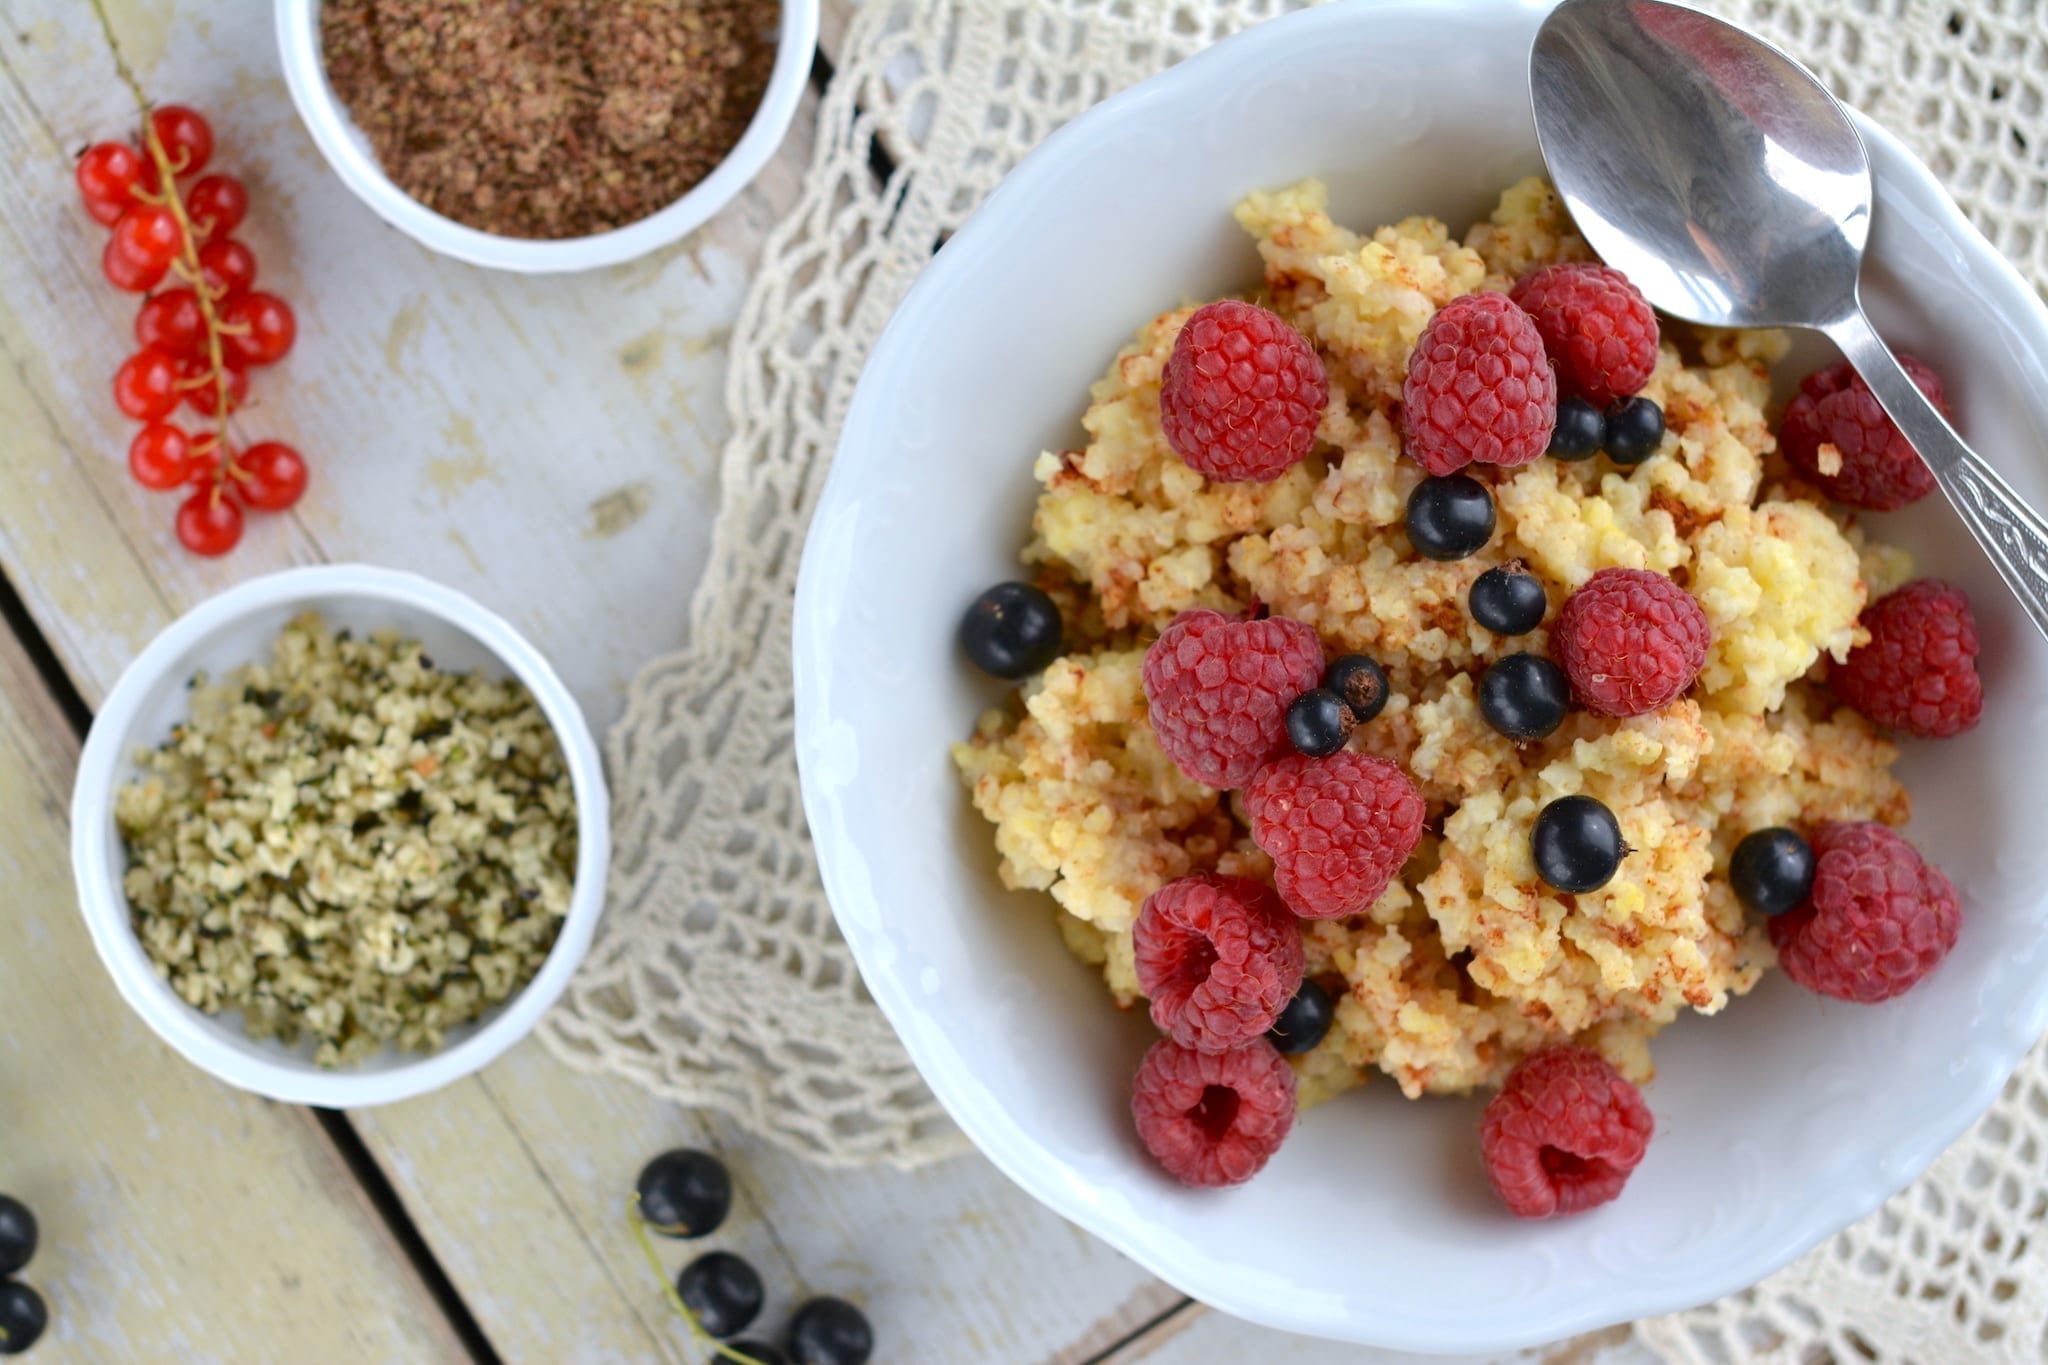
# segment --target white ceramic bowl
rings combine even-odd
[[[1658,1041],[1657,1138],[1621,1200],[1578,1218],[1519,1225],[1487,1192],[1477,1159],[1478,1101],[1407,1102],[1384,1080],[1310,1114],[1258,1179],[1224,1193],[1182,1190],[1146,1159],[1127,1117],[1128,1082],[1152,1032],[1142,1013],[1113,1010],[1095,973],[1065,955],[1042,897],[1000,889],[989,827],[972,811],[945,753],[1003,689],[973,676],[953,647],[954,623],[979,588],[1014,574],[1032,511],[1034,454],[1075,444],[1086,388],[1140,323],[1164,307],[1257,283],[1257,258],[1229,212],[1242,193],[1317,174],[1331,183],[1335,219],[1362,228],[1429,211],[1462,229],[1515,177],[1541,169],[1528,110],[1525,59],[1542,6],[1523,0],[1384,0],[1335,5],[1264,24],[1099,107],[1052,136],[935,257],[880,340],[861,379],[807,546],[796,607],[797,734],[807,811],[830,898],[866,981],[936,1093],[985,1154],[1032,1194],[1188,1293],[1230,1312],[1285,1329],[1422,1351],[1503,1351],[1701,1302],[1749,1285],[1902,1188],[1966,1127],[2048,1023],[2048,728],[2048,653],[1939,497],[1880,525],[1974,595],[1983,628],[1989,719],[1961,740],[1911,746],[1900,771],[1919,799],[1911,834],[1958,882],[1966,915],[1959,945],[1938,973],[1908,996],[1879,1008],[1830,1003],[1773,976],[1719,1018],[1686,1020]],[[2048,491],[2048,322],[2039,303],[1897,141],[1865,122],[1879,193],[1865,294],[1882,328],[1948,375],[1963,429],[2037,504]]]
[[[164,1041],[191,1062],[231,1085],[279,1100],[342,1109],[381,1104],[424,1094],[480,1069],[524,1037],[562,991],[586,952],[603,905],[609,850],[608,795],[597,750],[577,703],[543,657],[506,622],[465,595],[411,574],[358,564],[298,568],[258,578],[211,598],[165,629],[124,672],[98,713],[81,755],[72,806],[72,858],[81,907],[98,952],[125,1000]],[[571,905],[556,942],[536,976],[519,993],[472,1024],[451,1031],[442,1050],[425,1055],[388,1049],[346,1069],[315,1067],[309,1044],[294,1048],[249,1038],[236,1015],[208,1016],[189,1006],[159,976],[132,933],[130,909],[121,888],[125,857],[113,814],[114,791],[137,774],[134,752],[160,744],[189,712],[187,680],[201,668],[216,678],[243,664],[268,658],[275,638],[292,617],[316,608],[332,628],[392,628],[421,641],[440,666],[519,678],[533,694],[562,746],[576,801],[579,843]]]
[[[380,217],[434,251],[478,265],[525,273],[570,272],[621,263],[672,243],[696,229],[743,190],[774,157],[798,108],[814,60],[821,0],[782,0],[775,61],[762,100],[743,136],[709,175],[669,206],[624,227],[580,238],[541,240],[514,238],[479,231],[431,210],[403,191],[386,174],[327,80],[320,49],[319,0],[276,0],[276,28],[284,75],[295,105],[315,143],[344,183]]]

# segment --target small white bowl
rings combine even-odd
[[[743,135],[711,173],[669,206],[624,227],[584,237],[549,240],[514,238],[483,232],[433,211],[403,191],[387,175],[327,80],[321,52],[318,16],[321,0],[276,0],[276,27],[284,75],[294,102],[311,136],[343,183],[381,217],[433,251],[478,265],[524,273],[563,273],[613,265],[664,247],[695,230],[740,193],[774,157],[796,113],[812,66],[818,33],[820,0],[782,0],[775,61],[760,104]]]
[[[1048,898],[1000,888],[990,829],[973,811],[945,752],[1004,691],[960,662],[953,629],[976,590],[1015,574],[1034,508],[1033,455],[1073,445],[1087,389],[1139,325],[1163,308],[1257,285],[1260,263],[1230,212],[1243,194],[1317,174],[1330,184],[1332,218],[1365,231],[1412,213],[1435,213],[1462,231],[1516,177],[1540,170],[1525,76],[1540,0],[1385,0],[1329,5],[1263,23],[1074,119],[1020,165],[926,267],[867,360],[808,536],[795,607],[796,742],[807,814],[826,888],[864,979],[938,1097],[987,1156],[1032,1194],[1197,1299],[1270,1326],[1412,1351],[1500,1353],[1705,1301],[1746,1287],[1898,1191],[1964,1130],[2048,1024],[2048,734],[2048,649],[1939,497],[1872,524],[1973,595],[1982,633],[1987,718],[1970,736],[1909,746],[1899,772],[1917,800],[1910,835],[1956,881],[1965,911],[1959,945],[1913,993],[1879,1007],[1824,1001],[1775,974],[1718,1018],[1687,1018],[1657,1042],[1656,1139],[1621,1199],[1582,1216],[1525,1224],[1503,1214],[1479,1170],[1476,1099],[1408,1102],[1384,1079],[1309,1113],[1263,1173],[1240,1190],[1184,1190],[1161,1174],[1132,1133],[1128,1086],[1152,1032],[1142,1011],[1118,1012],[1053,929]],[[1949,380],[1961,429],[2038,505],[2048,485],[2048,311],[1897,140],[1863,120],[1877,191],[1864,297],[1887,336],[1930,359]]]
[[[503,619],[461,593],[408,573],[361,565],[332,565],[293,569],[252,580],[208,600],[165,629],[124,672],[95,718],[81,757],[72,802],[72,856],[80,903],[97,950],[126,1002],[179,1054],[232,1086],[283,1101],[344,1109],[394,1102],[429,1092],[480,1069],[523,1038],[560,994],[587,951],[603,902],[609,854],[608,795],[596,747],[579,707],[545,659]],[[266,659],[278,635],[291,618],[317,609],[331,627],[365,631],[388,627],[422,641],[437,663],[452,669],[516,677],[530,689],[561,745],[577,802],[578,856],[570,908],[553,947],[535,977],[519,993],[472,1024],[450,1031],[445,1047],[429,1055],[388,1049],[348,1068],[316,1067],[309,1048],[249,1038],[236,1015],[209,1016],[186,1004],[159,975],[132,932],[130,908],[122,889],[125,854],[113,813],[115,791],[138,774],[134,753],[161,743],[189,713],[188,679],[200,669],[217,678],[241,665]]]

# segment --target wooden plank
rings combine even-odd
[[[354,1115],[359,1129],[383,1159],[438,1256],[507,1359],[551,1358],[544,1348],[574,1341],[582,1359],[692,1358],[624,1222],[623,1203],[641,1164],[667,1147],[700,1146],[723,1154],[735,1174],[734,1215],[710,1244],[739,1251],[759,1267],[770,1292],[763,1323],[777,1327],[807,1293],[838,1293],[867,1307],[891,1365],[958,1365],[965,1361],[1048,1361],[1078,1365],[1178,1302],[1180,1296],[1024,1196],[976,1156],[917,1172],[820,1170],[745,1135],[726,1122],[657,1102],[627,1083],[570,1072],[537,1045],[528,1043],[471,1082],[422,1100]],[[661,1247],[671,1273],[703,1248],[674,1242]]]
[[[0,956],[0,1187],[30,1203],[42,1225],[41,1250],[25,1274],[52,1305],[52,1327],[33,1359],[50,1363],[169,1359],[192,1362],[273,1359],[279,1342],[318,1342],[327,1359],[419,1362],[468,1360],[441,1312],[311,1114],[241,1095],[182,1063],[119,1001],[74,906],[65,815],[76,748],[72,732],[10,632],[0,631],[0,935],[9,946]]]

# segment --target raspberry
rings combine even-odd
[[[1304,952],[1295,919],[1277,893],[1259,881],[1237,876],[1193,875],[1166,884],[1146,900],[1134,928],[1135,969],[1140,988],[1150,1000],[1152,1022],[1179,1044],[1202,1051],[1222,1051],[1267,1032],[1299,988],[1304,971]]]
[[[1516,1217],[1533,1219],[1584,1211],[1615,1199],[1643,1157],[1654,1130],[1654,1119],[1637,1089],[1597,1053],[1585,1048],[1569,1047],[1542,1051],[1519,1063],[1484,1110],[1480,1147],[1492,1186]]]
[[[1657,359],[1659,328],[1649,303],[1621,272],[1599,264],[1573,263],[1545,267],[1515,283],[1509,296],[1531,316],[1564,388],[1603,408],[1638,392],[1652,373]]]
[[[1691,595],[1661,572],[1611,567],[1598,572],[1568,598],[1560,612],[1551,639],[1551,655],[1565,671],[1577,701],[1591,712],[1610,717],[1628,717],[1657,710],[1679,697],[1693,682],[1704,662],[1711,634],[1705,612]]]
[[[1287,746],[1286,711],[1296,697],[1318,685],[1323,666],[1321,641],[1313,627],[1284,617],[1248,621],[1203,608],[1181,613],[1147,651],[1141,670],[1152,724],[1162,750],[1192,779],[1218,789],[1238,788],[1266,761]]]
[[[1829,674],[1832,687],[1847,704],[1873,722],[1925,738],[1948,738],[1973,728],[1982,717],[1982,685],[1975,665],[1980,641],[1969,601],[1963,590],[1935,579],[1924,579],[1907,584],[1865,608],[1858,622],[1872,637]]]
[[[1164,1038],[1148,1051],[1133,1082],[1132,1112],[1140,1138],[1167,1172],[1189,1186],[1214,1187],[1239,1184],[1255,1176],[1285,1139],[1295,1118],[1295,1074],[1271,1043],[1259,1038],[1224,1052],[1199,1052]]]
[[[1831,498],[1850,505],[1881,511],[1895,510],[1923,498],[1936,487],[1932,473],[1883,410],[1866,383],[1846,361],[1808,376],[1785,410],[1779,433],[1780,448],[1789,461]],[[1947,417],[1951,410],[1941,380],[1922,360],[1898,351],[1899,362],[1933,404]],[[1822,445],[1834,446],[1840,466],[1833,474],[1822,471]]]
[[[1308,341],[1272,311],[1234,300],[1221,300],[1198,309],[1182,327],[1163,371],[1160,397],[1162,429],[1170,446],[1190,468],[1218,482],[1268,482],[1278,478],[1310,452],[1328,395],[1325,367]]]
[[[1527,464],[1545,453],[1556,418],[1556,382],[1534,322],[1504,294],[1488,291],[1455,298],[1436,313],[1424,329],[1411,356],[1403,388],[1401,422],[1404,447],[1431,475],[1446,476],[1474,462],[1510,467]]]
[[[1344,750],[1322,760],[1291,754],[1265,766],[1244,790],[1244,801],[1255,843],[1274,859],[1276,884],[1288,907],[1303,917],[1322,920],[1366,911],[1375,903],[1418,845],[1424,817],[1424,802],[1409,778],[1391,763],[1369,755]]]
[[[1840,1000],[1872,1004],[1902,994],[1932,972],[1952,948],[1959,932],[1960,911],[1955,888],[1943,873],[1924,862],[1911,843],[1890,828],[1873,822],[1822,825],[1810,840],[1817,859],[1813,888],[1805,904],[1769,920],[1769,932],[1787,976],[1810,990]]]

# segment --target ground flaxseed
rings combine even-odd
[[[625,226],[672,203],[711,171],[743,134],[762,97],[775,54],[776,0],[327,0],[321,7],[321,34],[327,76],[394,182],[412,197],[449,218],[494,234],[526,238],[571,238]]]

